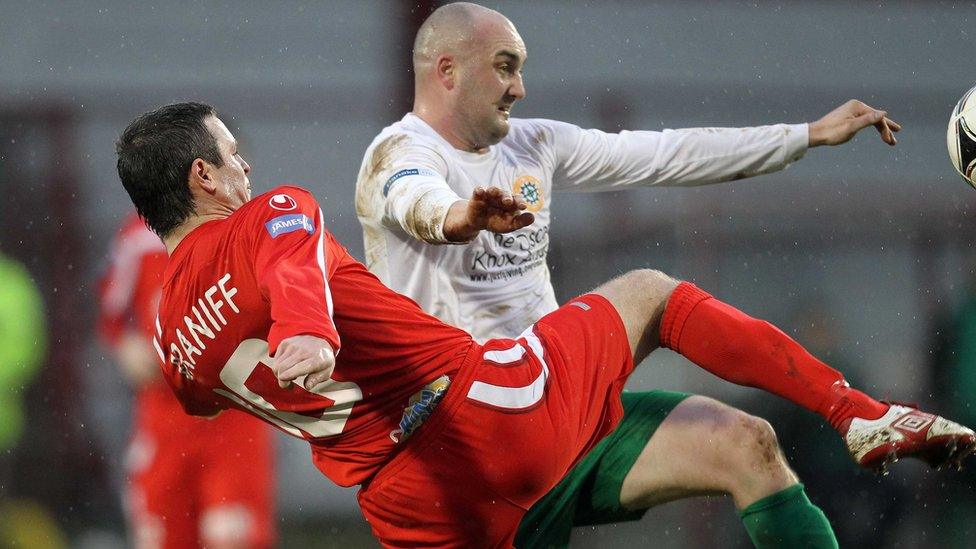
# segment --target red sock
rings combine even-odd
[[[852,417],[875,419],[887,412],[888,406],[848,386],[842,374],[815,358],[787,335],[766,321],[753,318],[718,300],[690,283],[682,282],[671,295],[662,318],[660,332],[661,345],[678,352],[701,367],[727,381],[764,390],[782,397],[822,416],[835,428],[840,428]]]

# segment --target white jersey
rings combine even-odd
[[[557,307],[546,260],[549,242],[550,210],[554,190],[595,191],[639,185],[700,185],[742,178],[780,170],[806,153],[808,138],[807,125],[779,125],[736,129],[714,128],[606,133],[551,120],[510,119],[510,133],[485,153],[473,153],[455,149],[421,118],[409,113],[402,120],[384,129],[367,149],[356,184],[356,212],[363,227],[367,267],[389,287],[416,300],[424,310],[471,333],[477,340],[514,336]],[[469,198],[476,186],[493,186],[523,195],[536,220],[532,225],[505,235],[483,231],[471,242],[451,246],[441,231],[448,208],[457,200]]]

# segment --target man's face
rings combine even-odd
[[[238,150],[238,144],[235,138],[219,118],[212,116],[206,120],[205,124],[215,138],[223,163],[222,167],[214,169],[214,178],[218,186],[218,195],[220,200],[228,205],[231,209],[236,210],[251,199],[251,189],[247,175],[250,171],[250,166],[242,157]]]
[[[465,137],[477,148],[484,148],[500,142],[508,134],[510,109],[515,102],[525,97],[525,90],[522,78],[522,69],[526,56],[525,45],[512,24],[506,20],[482,30],[469,51],[459,59],[456,108]]]

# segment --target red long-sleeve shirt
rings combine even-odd
[[[385,461],[396,443],[390,433],[396,430],[410,396],[441,375],[452,375],[473,343],[469,335],[426,314],[412,300],[390,291],[324,229],[321,210],[312,195],[301,188],[285,186],[254,198],[226,219],[205,223],[187,235],[174,251],[165,274],[156,341],[168,380],[188,412],[207,416],[229,407],[238,407],[312,444],[315,464],[338,484],[346,486],[363,482]],[[309,392],[298,383],[281,390],[270,367],[279,343],[290,336],[310,334],[327,340],[338,353],[331,381]]]

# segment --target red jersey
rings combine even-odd
[[[229,407],[242,408],[294,436],[309,440],[317,467],[339,485],[350,486],[367,480],[389,457],[396,444],[394,434],[411,395],[442,375],[452,376],[474,344],[469,335],[426,314],[412,301],[388,289],[324,229],[322,212],[311,193],[298,187],[284,186],[256,197],[225,219],[206,222],[187,235],[174,250],[165,274],[156,340],[164,356],[164,373],[188,413],[209,416]],[[327,339],[338,353],[331,379],[309,391],[302,387],[303,378],[282,390],[269,364],[282,339],[305,334]]]
[[[248,525],[235,531],[251,547],[271,547],[275,538],[272,434],[266,426],[235,412],[211,421],[185,415],[162,375],[141,387],[136,394],[134,431],[127,453],[128,479],[126,483],[127,510],[134,538],[161,548],[195,547],[209,544],[214,531],[226,523],[227,515]],[[168,262],[166,250],[159,238],[134,213],[125,220],[111,247],[110,265],[101,281],[99,330],[106,343],[115,347],[125,330],[135,330],[144,335],[147,349],[152,347],[164,270]]]

